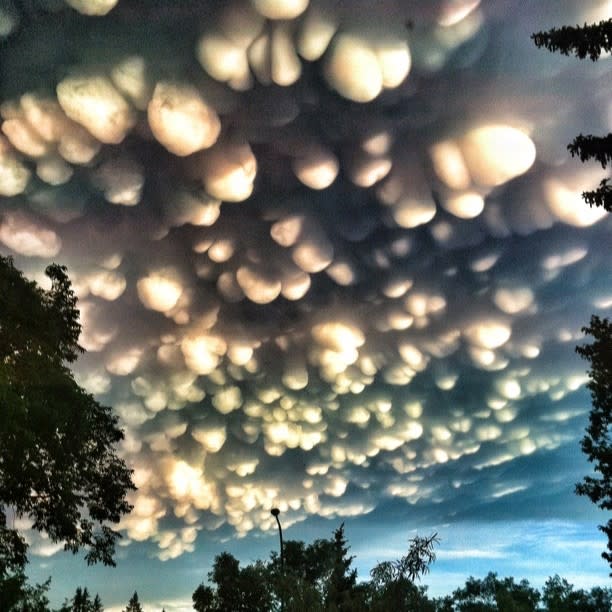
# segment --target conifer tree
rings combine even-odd
[[[139,601],[137,592],[135,591],[129,601],[127,606],[123,612],[143,612],[142,608]]]
[[[612,18],[595,24],[585,24],[581,26],[566,26],[532,34],[532,38],[538,47],[543,47],[552,52],[559,52],[565,55],[574,55],[580,59],[588,57],[593,61],[597,61],[603,53],[612,52]],[[602,136],[584,135],[580,134],[568,145],[568,149],[573,157],[577,157],[583,162],[590,160],[594,160],[600,163],[604,169],[612,165],[612,133]],[[612,213],[612,186],[609,178],[604,178],[595,190],[583,192],[583,199],[591,206],[603,207],[607,211]]]
[[[326,595],[326,609],[337,610],[352,610],[350,602],[354,593],[357,577],[357,570],[351,567],[354,556],[348,556],[349,546],[344,533],[344,523],[342,523],[338,529],[334,531],[332,567]]]
[[[576,347],[577,352],[591,364],[588,387],[591,392],[593,406],[589,415],[589,424],[581,445],[583,451],[599,476],[588,476],[576,485],[576,493],[587,497],[602,510],[612,510],[612,325],[609,320],[593,316],[589,325],[582,330],[595,338],[594,344]],[[532,38],[537,46],[567,55],[574,55],[580,59],[588,57],[596,62],[602,54],[612,52],[612,18],[595,24],[571,27],[567,26],[533,34]],[[581,134],[567,146],[572,156],[577,156],[581,161],[596,160],[605,168],[612,165],[612,132],[602,137]],[[596,190],[583,193],[583,199],[591,206],[600,206],[612,213],[612,186],[609,178],[604,178]],[[599,528],[608,536],[607,552],[603,552],[602,556],[612,568],[612,518]]]
[[[582,328],[584,332],[595,338],[593,343],[575,348],[579,355],[590,362],[589,381],[586,387],[590,390],[593,406],[589,415],[589,422],[581,446],[589,461],[593,463],[597,476],[586,476],[576,487],[576,492],[580,495],[585,495],[602,510],[612,511],[612,324],[610,320],[592,316],[589,327]],[[612,566],[612,518],[598,528],[608,536],[608,552],[603,552],[602,557]]]
[[[103,612],[104,609],[102,603],[100,596],[97,593],[93,601],[91,609],[91,612]]]

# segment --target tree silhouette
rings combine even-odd
[[[77,587],[75,593],[75,594],[71,600],[66,600],[58,612],[103,612],[103,608],[101,600],[97,593],[92,601],[87,588],[81,589],[81,587]]]
[[[371,580],[357,584],[357,573],[352,567],[353,557],[349,555],[349,546],[342,524],[329,539],[319,539],[307,545],[300,541],[287,540],[284,547],[285,571],[281,573],[279,555],[273,551],[267,564],[259,560],[242,568],[238,560],[227,552],[217,555],[207,578],[212,586],[200,584],[193,593],[193,608],[198,612],[336,612],[344,611],[357,612],[609,612],[612,608],[612,588],[593,587],[590,591],[576,590],[564,579],[555,576],[548,579],[542,594],[526,580],[517,581],[512,577],[499,578],[496,573],[490,572],[482,579],[471,577],[450,595],[431,599],[426,588],[413,582],[424,575],[435,558],[434,548],[439,541],[435,533],[427,537],[417,536],[410,540],[408,553],[397,560],[380,562],[370,572]]]
[[[90,598],[89,593],[87,588],[82,589],[78,586],[75,593],[75,595],[72,600],[72,612],[90,612],[92,602]]]
[[[196,612],[206,612],[213,609],[214,603],[214,593],[212,588],[201,583],[196,589],[192,595],[193,607]]]
[[[532,38],[538,47],[544,47],[550,51],[559,52],[565,55],[574,55],[581,59],[588,57],[593,61],[597,61],[602,53],[612,51],[612,18],[595,24],[579,26],[566,26],[532,34]],[[599,162],[604,169],[612,162],[612,132],[605,136],[579,135],[567,146],[573,158],[576,155],[583,162],[593,159]],[[597,190],[583,192],[583,198],[589,205],[603,207],[607,212],[612,212],[612,185],[610,185],[610,177],[602,180]]]
[[[139,602],[138,595],[136,590],[129,601],[127,606],[123,612],[144,612]]]
[[[103,612],[103,607],[101,599],[97,593],[92,603],[91,610],[91,612]]]
[[[593,315],[589,327],[582,328],[584,332],[593,336],[596,341],[591,345],[577,347],[577,352],[591,363],[589,388],[593,402],[586,434],[581,443],[582,449],[601,477],[586,476],[576,487],[576,494],[588,496],[602,510],[612,510],[612,443],[611,439],[612,411],[612,327],[607,319],[602,320]],[[593,61],[597,61],[602,53],[612,51],[612,18],[596,24],[561,28],[533,34],[532,38],[537,46],[568,55],[572,54],[581,59],[588,57]],[[582,162],[594,159],[605,168],[612,163],[612,133],[602,137],[579,135],[567,146],[572,156],[578,156]],[[602,180],[598,189],[583,193],[584,200],[591,206],[602,206],[607,212],[612,212],[612,186],[607,178]],[[600,529],[608,536],[608,552],[601,553],[612,568],[612,518]]]
[[[357,577],[357,570],[351,567],[354,556],[348,556],[349,546],[344,533],[344,523],[342,523],[339,528],[334,531],[333,538],[332,555],[331,559],[332,563],[331,571],[325,595],[325,601],[326,609],[335,610],[352,610],[356,608],[352,602],[354,598]]]
[[[612,510],[612,322],[592,315],[589,327],[584,327],[582,331],[594,338],[594,342],[576,348],[577,353],[590,363],[589,380],[586,387],[590,390],[592,401],[592,408],[589,414],[589,422],[581,446],[589,461],[593,463],[595,471],[601,476],[586,476],[576,487],[576,492],[580,495],[585,495],[602,510]],[[607,552],[601,553],[612,568],[612,518],[598,528],[608,536]]]
[[[131,472],[115,451],[116,444],[124,437],[110,408],[102,406],[78,385],[66,364],[75,361],[82,349],[78,343],[80,328],[76,299],[64,267],[53,265],[45,270],[52,284],[48,292],[27,279],[15,268],[11,259],[0,257],[0,436],[0,579],[23,568],[27,560],[25,542],[19,533],[7,523],[7,516],[25,516],[31,520],[33,529],[46,533],[52,542],[64,542],[65,548],[74,552],[84,547],[88,563],[102,562],[113,566],[114,545],[119,533],[110,527],[132,508],[126,500],[126,493],[133,488]]]
[[[603,589],[599,587],[592,588],[590,592],[582,590],[575,590],[573,586],[565,579],[556,575],[547,579],[541,598],[547,612],[607,612],[612,609],[612,589]]]
[[[565,55],[574,55],[580,59],[584,59],[588,56],[593,61],[598,60],[602,52],[612,52],[612,20],[608,19],[595,24],[579,26],[565,26],[533,34],[532,38],[538,47],[544,47],[552,52],[559,52]]]
[[[214,584],[214,589],[201,583],[192,594],[193,607],[198,612],[256,612],[272,609],[272,596],[270,584],[270,575],[266,566],[260,561],[242,568],[237,560],[231,553],[224,552],[215,557],[213,567],[208,576],[209,581]]]
[[[22,569],[0,579],[0,611],[5,612],[48,612],[49,608],[49,602],[47,595],[51,582],[50,578],[42,584],[38,584],[33,586],[29,584]]]
[[[369,585],[369,604],[368,609],[379,612],[392,609],[398,612],[413,610],[418,610],[422,612],[433,612],[434,604],[428,600],[425,587],[415,585],[413,582],[429,571],[429,566],[437,559],[433,548],[439,541],[436,532],[428,537],[415,536],[411,539],[408,553],[399,559],[392,561],[385,561],[378,564],[370,571],[371,581]]]
[[[463,588],[457,589],[452,595],[457,612],[534,612],[538,611],[539,592],[530,586],[528,582],[524,580],[517,584],[512,577],[499,580],[496,573],[491,572],[482,580],[470,577]]]

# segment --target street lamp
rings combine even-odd
[[[281,524],[279,518],[280,510],[277,508],[271,508],[271,515],[275,517],[278,527],[279,532],[280,548],[281,572],[281,576],[284,576],[284,561],[283,548],[282,529]],[[283,592],[284,586],[283,584],[280,593],[281,612],[284,612],[284,594]]]
[[[275,518],[278,526],[279,534],[280,546],[280,550],[281,570],[285,571],[284,570],[284,565],[283,544],[282,529],[281,524],[279,518],[280,510],[277,508],[272,508],[271,513]]]

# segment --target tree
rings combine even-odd
[[[196,589],[192,595],[193,607],[196,612],[206,612],[213,609],[214,601],[214,593],[212,588],[201,583]]]
[[[512,577],[499,580],[496,573],[491,572],[482,580],[471,577],[466,581],[465,587],[454,591],[453,596],[457,612],[536,612],[540,595],[537,589],[532,588],[527,581],[523,580],[517,584]]]
[[[339,528],[334,531],[332,544],[331,557],[331,571],[325,593],[325,606],[327,610],[344,610],[348,611],[356,609],[358,605],[356,601],[356,594],[357,571],[351,567],[354,556],[348,556],[349,546],[344,534],[344,523],[342,523]]]
[[[50,578],[42,584],[38,584],[34,586],[30,585],[22,569],[12,574],[0,579],[0,609],[4,612],[47,612],[49,609],[49,602],[47,595],[51,582]]]
[[[89,593],[87,588],[82,589],[78,586],[72,601],[72,608],[73,612],[89,612],[92,603],[90,598]]]
[[[103,612],[103,607],[101,599],[97,593],[92,603],[91,609],[91,612]]]
[[[27,560],[25,542],[19,533],[7,525],[7,516],[27,516],[32,522],[32,528],[46,533],[53,542],[63,542],[66,549],[75,552],[85,548],[87,562],[113,565],[114,545],[120,533],[109,527],[132,509],[125,496],[134,486],[131,480],[131,471],[116,454],[115,447],[124,437],[110,408],[102,406],[76,382],[66,363],[72,363],[83,350],[77,342],[81,330],[75,296],[64,266],[50,265],[45,272],[51,280],[51,287],[47,292],[27,279],[14,267],[12,259],[0,257],[0,439],[0,579],[23,568]]]
[[[575,486],[577,494],[586,496],[602,510],[612,510],[612,322],[592,315],[589,327],[584,327],[582,331],[594,338],[594,343],[576,347],[576,351],[583,358],[590,362],[589,379],[587,386],[591,394],[592,408],[589,414],[589,422],[581,446],[590,463],[594,463],[594,469],[601,476],[587,476]],[[602,552],[602,556],[612,568],[612,518],[598,528],[608,536],[607,552]]]
[[[91,598],[87,588],[76,587],[75,594],[71,600],[66,600],[58,612],[103,612],[103,608],[101,600],[97,593],[93,601]]]
[[[139,602],[138,595],[136,590],[129,601],[127,606],[123,612],[144,612]]]
[[[209,579],[216,584],[216,609],[221,610],[239,610],[241,601],[239,583],[240,571],[239,562],[234,556],[229,553],[224,552],[216,556],[212,571],[209,575]]]
[[[597,61],[603,52],[612,52],[612,18],[595,24],[571,27],[567,26],[533,34],[532,38],[538,47],[544,47],[550,51],[568,55],[572,54],[581,59],[588,57],[593,61]],[[604,169],[612,162],[612,132],[602,137],[581,134],[567,147],[573,157],[578,156],[582,162],[594,159],[600,163]],[[612,209],[612,188],[609,177],[602,180],[597,189],[583,193],[583,199],[591,206],[600,206],[610,213]]]
[[[192,594],[193,607],[198,612],[256,612],[272,609],[272,596],[270,588],[270,577],[267,566],[260,561],[240,569],[239,561],[230,553],[224,552],[215,557],[213,568],[208,575],[208,580],[214,584],[214,589],[201,583]]]
[[[608,612],[612,607],[612,589],[603,589],[599,587],[595,587],[591,589],[590,593],[583,590],[574,590],[573,586],[565,579],[556,575],[547,579],[541,596],[547,612]]]
[[[601,477],[586,476],[576,487],[576,494],[588,496],[595,505],[604,510],[612,510],[612,445],[611,441],[612,409],[612,327],[607,319],[602,320],[593,315],[589,327],[582,328],[585,333],[593,335],[596,340],[592,345],[577,347],[577,352],[591,363],[589,388],[593,402],[586,434],[581,443],[582,450]],[[588,56],[592,61],[597,61],[603,52],[612,52],[612,18],[592,25],[559,28],[533,34],[532,38],[538,47],[544,47],[553,52],[558,51],[566,55],[573,54],[581,60]],[[600,163],[604,169],[612,162],[612,133],[602,137],[579,135],[567,146],[572,156],[578,156],[582,162],[594,159]],[[598,189],[583,193],[583,199],[591,206],[602,206],[607,212],[612,212],[612,187],[609,177],[602,180]],[[602,553],[602,557],[612,566],[612,519],[599,527],[608,537],[607,552]]]
[[[429,600],[426,593],[427,587],[414,585],[414,581],[429,571],[430,564],[434,562],[436,557],[434,547],[439,541],[436,532],[428,537],[415,536],[410,542],[408,554],[395,561],[385,561],[376,565],[370,572],[371,580],[369,587],[369,609],[376,611],[382,611],[392,609],[398,612],[412,610],[418,610],[426,612],[435,610],[434,603]]]
[[[326,586],[332,571],[333,545],[332,539],[318,539],[307,546],[301,541],[288,540],[284,542],[283,551],[284,563],[281,567],[280,559],[275,550],[271,554],[271,559],[268,565],[273,593],[273,597],[278,603],[283,602],[282,608],[287,612],[302,610],[316,612],[324,609],[324,601]]]
[[[192,596],[194,610],[198,612],[220,612],[224,611],[255,612],[279,610],[286,612],[336,612],[340,611],[361,612],[383,612],[391,609],[435,612],[435,604],[426,596],[426,587],[414,585],[413,580],[424,574],[435,559],[433,548],[438,541],[436,534],[428,537],[416,537],[411,540],[408,554],[397,560],[379,564],[372,572],[372,581],[358,584],[356,571],[352,566],[353,556],[349,556],[349,547],[342,523],[329,539],[318,539],[307,545],[300,541],[284,541],[282,566],[278,552],[272,551],[267,565],[259,561],[241,568],[238,560],[226,552],[216,556],[208,578],[211,585],[199,584]]]

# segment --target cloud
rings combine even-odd
[[[240,536],[276,529],[270,507],[280,507],[286,527],[312,518],[368,515],[388,504],[435,513],[439,520],[498,512],[504,503],[521,519],[534,510],[517,502],[541,492],[558,493],[550,477],[563,451],[576,442],[586,407],[584,367],[572,352],[588,313],[610,311],[609,265],[600,247],[609,241],[610,217],[580,204],[580,192],[600,178],[596,171],[565,158],[563,129],[605,129],[610,116],[603,87],[564,61],[540,57],[527,38],[533,23],[528,8],[510,16],[504,3],[461,2],[377,3],[267,1],[156,5],[137,15],[134,2],[114,2],[71,2],[39,17],[54,36],[13,27],[5,36],[7,55],[1,106],[0,173],[0,241],[29,275],[37,276],[51,258],[67,264],[80,300],[85,356],[76,366],[81,384],[115,409],[127,434],[121,451],[136,471],[135,511],[122,522],[128,546],[149,542],[158,558],[169,561],[192,551],[202,532],[226,529]],[[599,5],[590,1],[563,14],[546,1],[541,12],[567,23],[580,20]],[[501,19],[526,40],[504,45],[495,36]],[[446,555],[498,558],[470,545],[450,549]],[[581,94],[592,91],[588,117]],[[551,514],[565,512],[557,498]]]

